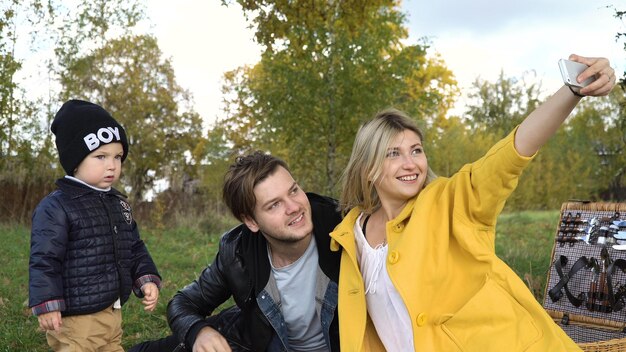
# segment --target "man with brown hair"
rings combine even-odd
[[[223,234],[214,262],[201,273],[199,278],[178,292],[168,304],[168,321],[175,336],[166,339],[177,339],[189,351],[229,351],[233,350],[274,351],[339,351],[339,342],[336,310],[340,252],[331,252],[329,234],[341,220],[335,200],[303,191],[293,178],[285,162],[263,152],[256,152],[238,158],[225,175],[222,198],[232,213],[242,224]],[[213,311],[231,296],[237,305],[211,317]],[[136,347],[131,351],[148,351],[153,349]]]

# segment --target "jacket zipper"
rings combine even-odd
[[[120,300],[122,297],[123,282],[122,279],[122,272],[120,267],[121,265],[119,261],[118,246],[118,230],[116,225],[114,225],[112,218],[112,214],[110,209],[106,202],[104,193],[100,193],[99,195],[105,209],[107,213],[110,228],[112,235],[113,242],[114,248],[114,254],[116,269],[117,267],[119,285],[118,286],[118,292]]]

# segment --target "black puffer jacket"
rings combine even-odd
[[[52,300],[64,300],[65,310],[61,311],[64,316],[95,313],[111,305],[120,297],[122,304],[129,298],[134,280],[145,275],[158,275],[156,267],[139,234],[129,206],[123,195],[113,188],[107,192],[100,192],[75,181],[63,178],[56,181],[58,189],[43,199],[36,208],[33,215],[31,237],[31,249],[29,269],[29,306],[33,307]]]
[[[271,267],[269,262],[265,237],[257,233],[252,233],[243,223],[224,234],[221,239],[218,253],[213,263],[202,272],[199,278],[178,292],[168,304],[168,321],[172,330],[177,336],[179,341],[184,341],[189,351],[199,331],[205,326],[210,326],[220,331],[229,342],[234,351],[252,350],[257,351],[265,351],[276,333],[257,304],[257,297],[267,284],[271,274]],[[311,193],[306,193],[311,205],[314,237],[317,247],[319,260],[318,265],[322,272],[337,287],[341,251],[331,252],[329,232],[342,220],[335,200]],[[232,295],[237,307],[218,320],[204,319]],[[332,351],[339,351],[338,319],[336,311],[328,329]]]

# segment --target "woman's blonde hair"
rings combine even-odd
[[[340,202],[340,207],[343,214],[347,213],[351,208],[359,206],[364,213],[371,213],[380,206],[380,201],[374,185],[383,172],[383,166],[387,151],[394,138],[400,133],[406,130],[414,131],[424,143],[423,134],[414,121],[403,112],[395,109],[387,109],[380,112],[372,119],[362,125],[357,132],[348,164],[341,177],[342,191]],[[437,177],[429,167],[425,186]]]

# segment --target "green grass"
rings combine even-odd
[[[177,290],[194,280],[205,266],[212,261],[217,249],[220,231],[209,235],[206,226],[199,226],[205,230],[190,228],[182,228],[160,231],[142,231],[142,237],[149,249],[164,279],[163,286],[157,308],[153,313],[144,312],[139,299],[133,296],[123,308],[124,329],[123,344],[126,349],[141,341],[163,337],[170,333],[165,317],[167,303]],[[0,352],[11,351],[48,351],[44,334],[38,330],[37,318],[31,316],[28,306],[28,264],[30,233],[27,227],[15,225],[0,225],[0,234],[3,244],[0,248],[0,339]],[[497,230],[496,251],[500,257],[508,263],[529,286],[539,301],[542,301],[547,270],[549,269],[554,232],[558,223],[558,211],[504,213],[499,220]],[[224,306],[232,304],[229,300]]]
[[[527,211],[503,214],[499,217],[496,232],[496,253],[502,259],[521,277],[539,301],[543,302],[545,284],[550,266],[551,254],[554,243],[554,238],[559,219],[559,210],[553,211]]]

